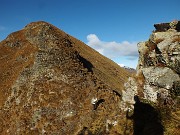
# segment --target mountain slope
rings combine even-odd
[[[94,134],[103,133],[107,128],[107,124],[111,124],[121,118],[119,103],[121,99],[121,91],[125,82],[130,75],[127,71],[120,67],[112,61],[103,56],[80,41],[62,31],[50,24],[41,21],[28,24],[24,29],[13,33],[0,43],[0,98],[0,133],[3,134],[59,134],[78,134],[86,132]],[[120,127],[116,132],[121,134],[123,127],[118,124]]]

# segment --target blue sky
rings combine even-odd
[[[15,31],[22,29],[26,25],[31,22],[42,20],[50,23],[61,29],[67,33],[79,39],[114,61],[119,64],[131,67],[136,68],[138,58],[137,47],[136,47],[138,42],[147,40],[153,29],[153,24],[163,22],[168,22],[174,20],[180,20],[180,0],[0,0],[0,41],[6,38],[7,35]]]

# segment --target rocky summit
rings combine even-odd
[[[116,134],[122,134],[124,127],[120,125],[122,117],[119,102],[121,99],[121,91],[125,82],[130,75],[127,71],[89,47],[82,42],[69,35],[52,25],[45,22],[41,21],[30,23],[21,30],[13,33],[0,43],[0,134],[5,135],[21,134],[34,135],[45,134],[54,135],[93,134],[103,134],[107,133]]]

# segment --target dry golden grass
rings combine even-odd
[[[71,37],[71,39],[75,44],[75,46],[74,47],[79,51],[80,55],[92,63],[93,67],[94,65],[93,71],[97,76],[98,74],[99,79],[101,79],[105,81],[108,85],[114,86],[114,89],[117,89],[122,90],[124,84],[131,75],[129,72],[128,72],[123,68],[122,68],[116,63],[106,57],[102,55],[98,52],[89,47],[79,40],[77,40],[73,37]]]

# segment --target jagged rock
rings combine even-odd
[[[180,21],[174,20],[176,21],[169,22],[171,23],[166,23],[154,24],[155,29],[156,27],[156,32],[161,32],[166,31],[170,29],[174,29],[175,30],[180,31]]]
[[[144,61],[144,57],[146,54],[148,50],[148,47],[146,46],[146,42],[140,42],[139,44],[138,42],[138,46],[137,44],[138,48],[139,56],[137,68],[137,71],[141,69],[142,68],[143,68],[145,62]]]
[[[136,81],[137,87],[141,86],[142,89],[138,90],[138,95],[140,95],[145,101],[150,103],[154,102],[154,105],[159,108],[162,115],[165,127],[165,134],[171,134],[175,135],[179,132],[176,128],[177,124],[179,126],[178,122],[180,119],[177,115],[180,109],[179,98],[179,94],[180,86],[179,88],[180,76],[180,21],[172,21],[174,22],[167,23],[155,24],[156,31],[151,34],[149,40],[142,42],[138,44],[139,55],[139,59],[137,68]],[[169,124],[170,121],[172,124],[170,127]],[[143,78],[142,76],[143,73]]]
[[[139,58],[137,68],[137,72],[133,79],[129,79],[127,83],[125,83],[125,89],[122,93],[122,97],[123,101],[120,102],[121,108],[126,108],[123,110],[128,110],[129,108],[132,112],[133,110],[132,104],[134,103],[133,96],[137,94],[147,103],[153,104],[159,110],[162,115],[163,120],[165,128],[165,135],[171,134],[176,135],[180,131],[175,128],[179,125],[180,118],[175,114],[179,114],[180,106],[179,102],[180,100],[179,94],[180,96],[180,84],[179,86],[180,80],[180,26],[179,28],[180,21],[172,21],[174,22],[167,23],[155,24],[156,31],[152,33],[147,41],[138,43]],[[169,122],[173,123],[169,126]]]
[[[138,94],[138,90],[137,83],[135,79],[131,77],[129,77],[128,80],[124,85],[124,90],[122,92],[122,101],[119,102],[119,104],[120,108],[124,111],[132,111],[134,108],[133,104],[135,103],[134,98],[134,96]]]
[[[166,30],[170,29],[170,27],[169,23],[161,23],[159,24],[154,24],[154,26],[156,29],[156,31],[162,31],[160,32],[164,31],[168,31]]]
[[[142,72],[144,76],[145,80],[143,81],[145,82],[144,87],[144,95],[149,95],[144,97],[146,97],[146,98],[151,96],[153,97],[148,99],[152,99],[152,101],[156,102],[157,96],[158,88],[163,88],[169,91],[169,95],[171,93],[170,92],[173,88],[173,84],[178,81],[179,81],[180,77],[179,76],[180,70],[179,66],[180,62],[180,47],[179,49],[180,43],[180,32],[176,31],[173,31],[161,30],[166,28],[173,24],[173,22],[169,23],[155,24],[156,30],[156,31],[152,33],[148,41],[139,43],[138,45],[139,55],[139,60],[137,68],[137,72]],[[179,26],[179,21],[177,21],[175,27],[171,26],[171,29],[177,29]]]
[[[179,75],[174,72],[174,71],[169,68],[165,67],[147,67],[149,68],[144,68],[142,69],[143,73],[144,76],[147,83],[153,85],[163,88],[170,89],[172,89],[173,85],[174,82],[179,81],[180,81],[180,79]]]
[[[126,91],[123,90],[122,93],[122,100],[125,102],[129,102],[127,103],[133,104],[134,102],[134,94],[135,96],[138,92],[137,91],[137,85],[135,80],[133,80],[135,79],[130,77],[128,80],[128,82],[124,84],[125,89]]]
[[[157,102],[157,101],[158,87],[150,85],[147,83],[144,85],[143,95],[144,93],[144,98],[148,100],[148,101]]]
[[[144,68],[142,69],[144,77],[145,77],[144,91],[144,95],[145,99],[149,100],[150,101],[157,102],[158,94],[164,95],[164,99],[170,95],[171,92],[169,91],[173,89],[174,83],[180,81],[180,79],[179,75],[174,72],[174,71],[169,68],[165,67],[150,67],[148,68]],[[164,94],[165,93],[167,94]]]
[[[115,125],[117,134],[122,134],[124,127],[119,123],[123,123],[122,119],[121,108],[118,106],[121,99],[114,91],[120,94],[124,84],[130,75],[127,71],[78,40],[69,35],[50,24],[43,22],[34,22],[29,24],[23,29],[13,33],[0,43],[0,127],[0,134],[53,134],[64,135],[77,134],[87,132],[94,134],[98,134],[106,132],[106,120],[112,120],[118,123]],[[104,102],[100,102],[94,111],[91,101],[96,98],[99,102],[102,98]]]

